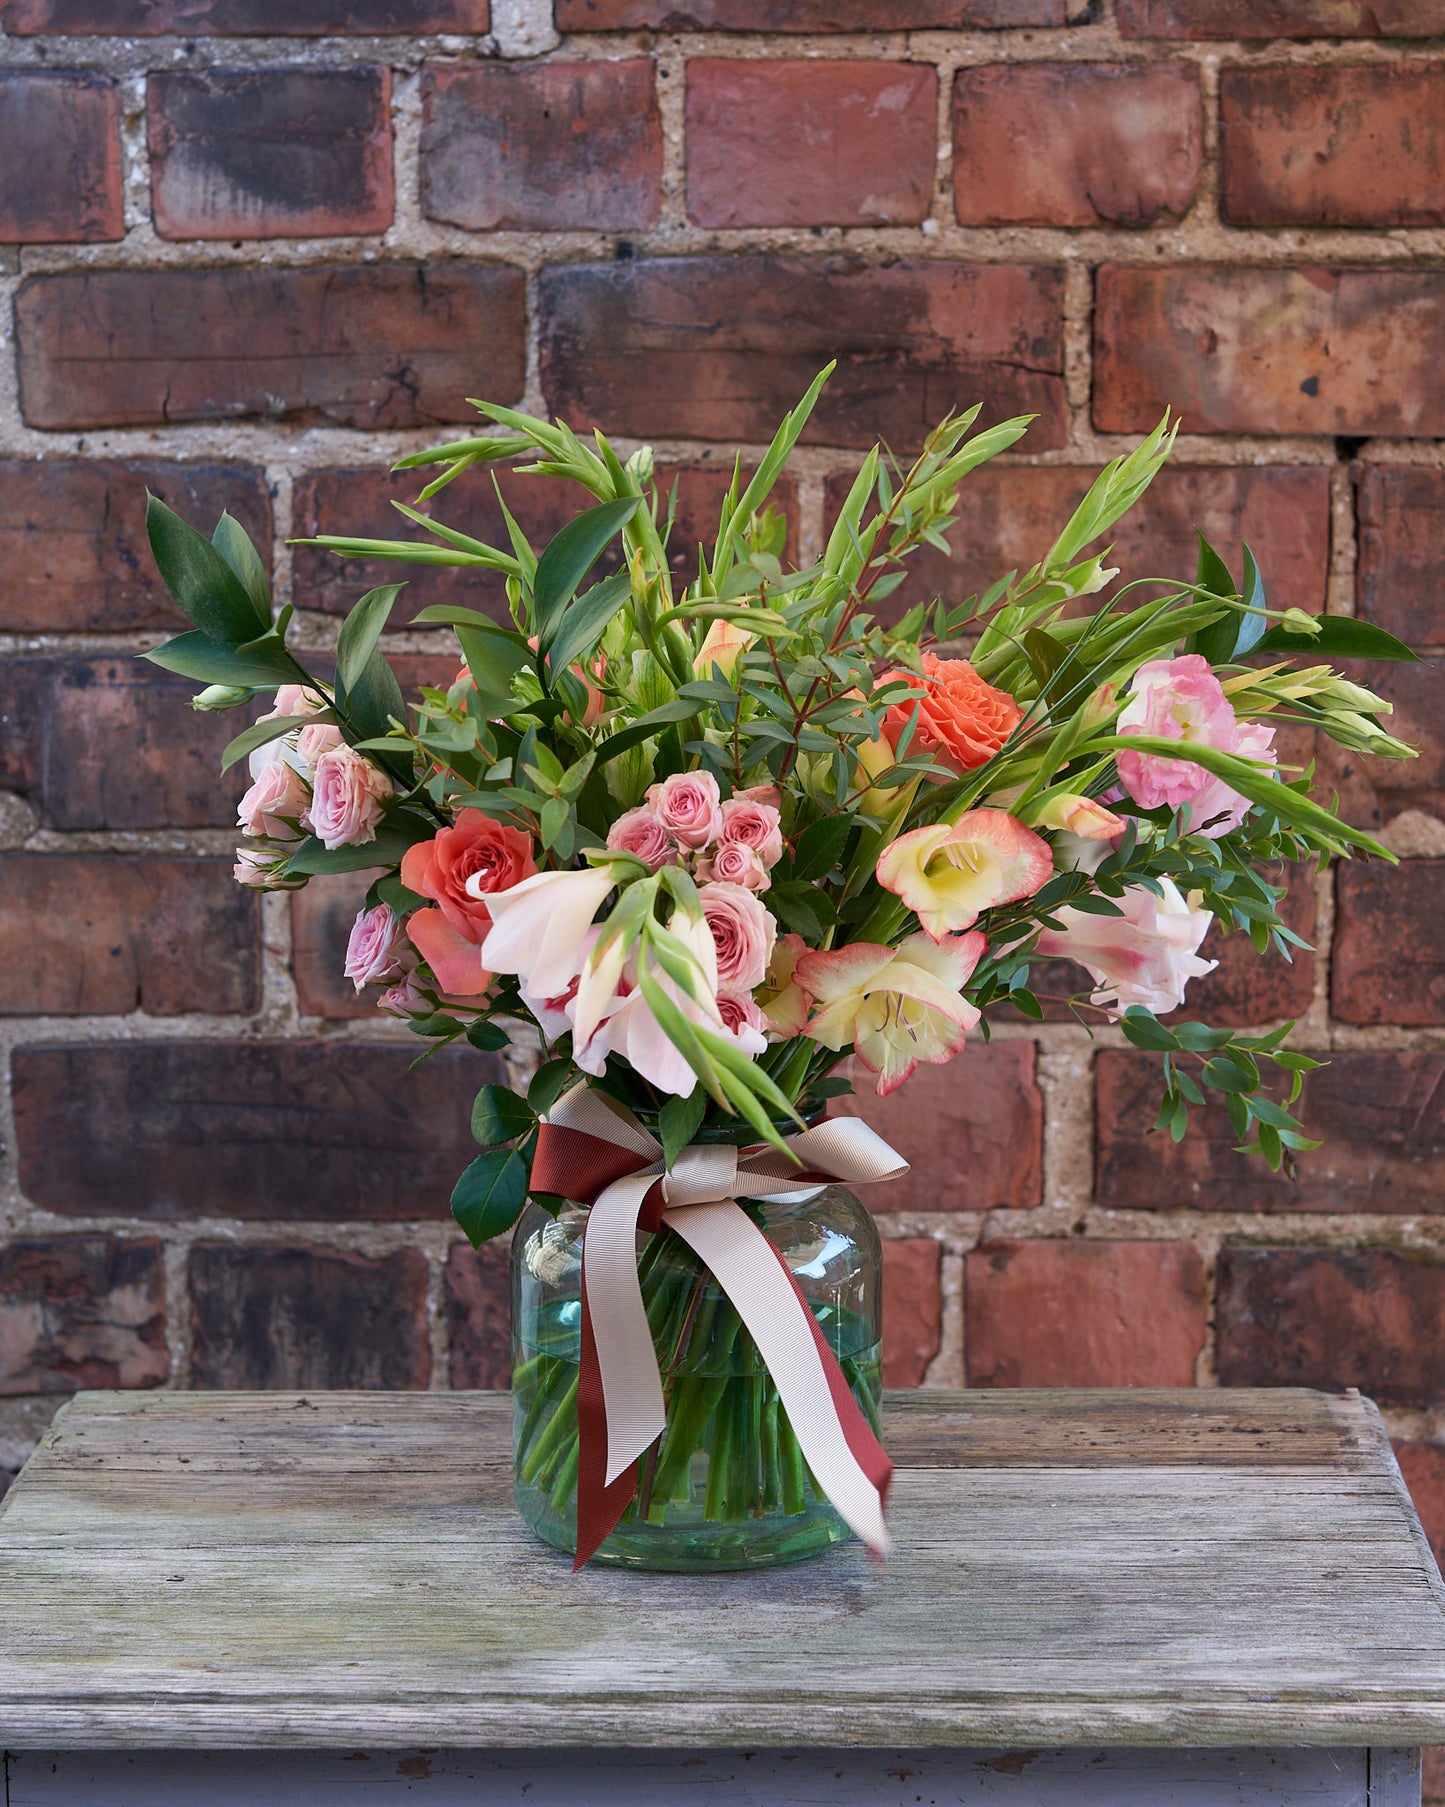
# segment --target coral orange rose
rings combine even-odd
[[[417,910],[407,919],[407,935],[430,966],[442,990],[460,996],[479,995],[492,978],[481,962],[480,948],[493,923],[484,895],[505,891],[537,872],[530,839],[525,833],[499,823],[475,809],[463,810],[452,827],[441,829],[434,839],[408,848],[401,867],[402,882],[413,891],[432,900],[439,907]]]
[[[884,717],[883,734],[895,750],[908,722],[916,716],[917,725],[906,750],[927,753],[935,762],[961,774],[983,764],[1002,747],[1023,716],[1013,696],[987,683],[966,660],[942,659],[926,651],[922,656],[923,676],[903,671],[890,671],[885,680],[901,679],[925,689],[926,695],[893,705]]]

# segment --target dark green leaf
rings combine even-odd
[[[684,699],[678,698],[655,709],[605,740],[596,748],[596,763],[600,766],[630,748],[650,738],[666,724],[685,720],[696,713],[694,706]]]
[[[563,1058],[546,1061],[534,1073],[528,1089],[527,1101],[537,1116],[544,1117],[566,1088],[574,1070],[572,1061]]]
[[[853,824],[852,817],[843,811],[821,818],[810,825],[798,839],[794,855],[792,875],[795,880],[810,880],[823,877],[837,865]]]
[[[1216,620],[1203,626],[1186,640],[1186,651],[1200,653],[1214,665],[1228,661],[1235,643],[1240,618],[1233,609],[1228,609]],[[1199,587],[1216,596],[1234,598],[1237,594],[1236,586],[1225,562],[1200,532],[1199,548],[1195,582]]]
[[[269,624],[271,617],[270,595],[266,567],[246,532],[228,512],[223,512],[212,535],[212,542],[240,581],[251,599],[259,622]]]
[[[497,1024],[483,1019],[479,1019],[472,1022],[466,1030],[466,1038],[470,1045],[483,1052],[497,1052],[509,1046],[509,1037]]]
[[[667,1170],[672,1170],[682,1149],[689,1145],[706,1113],[708,1101],[706,1092],[699,1085],[686,1097],[671,1096],[659,1112],[659,1126]]]
[[[373,589],[361,597],[348,613],[339,632],[336,654],[336,688],[342,703],[362,680],[403,584],[394,584]]]
[[[147,531],[155,561],[174,600],[197,628],[217,641],[242,643],[271,627],[269,609],[263,611],[217,547],[154,496],[147,493]]]
[[[159,666],[200,682],[269,689],[284,683],[299,681],[306,674],[293,658],[283,651],[270,647],[250,653],[239,653],[235,645],[198,630],[180,634],[141,656]]]
[[[641,505],[640,495],[604,503],[579,515],[555,536],[540,556],[533,584],[534,623],[541,649],[545,654],[559,629],[565,607],[600,554]]]
[[[436,826],[410,811],[397,809],[391,812],[378,827],[375,839],[368,843],[327,850],[318,838],[309,835],[287,861],[286,873],[293,876],[358,871],[398,864],[409,847],[417,842],[431,838]]]
[[[379,650],[374,650],[360,677],[344,698],[344,707],[352,731],[357,739],[381,738],[389,734],[391,718],[406,721],[406,703],[398,681],[387,659]],[[376,762],[404,784],[411,783],[412,764],[409,749],[393,755],[380,755]]]
[[[471,1162],[459,1179],[452,1193],[451,1206],[454,1218],[473,1246],[477,1247],[510,1229],[527,1203],[528,1166],[516,1150],[496,1148],[487,1151]]]
[[[1238,617],[1232,659],[1239,660],[1255,648],[1269,625],[1265,612],[1267,606],[1263,583],[1252,551],[1246,543],[1243,548],[1243,577],[1242,600],[1251,612]]]
[[[1206,1083],[1218,1090],[1227,1092],[1246,1093],[1252,1091],[1257,1080],[1251,1080],[1251,1076],[1241,1065],[1225,1054],[1203,1063],[1202,1076]]]
[[[1389,633],[1369,622],[1350,617],[1317,616],[1321,631],[1316,635],[1291,631],[1278,624],[1270,627],[1253,648],[1257,654],[1287,653],[1330,658],[1372,658],[1418,662],[1418,655],[1409,647]]]
[[[767,895],[767,904],[787,929],[800,934],[811,943],[816,945],[836,922],[836,914],[825,894],[814,886],[804,882],[791,882],[772,886]]]
[[[567,609],[548,652],[549,661],[554,671],[566,671],[573,663],[585,660],[600,639],[608,624],[623,606],[630,594],[631,577],[625,568],[590,588]]]
[[[495,1085],[482,1086],[475,1098],[471,1116],[471,1131],[475,1140],[485,1148],[511,1142],[530,1132],[536,1122],[536,1114],[528,1102],[506,1087]]]
[[[1151,1051],[1174,1051],[1178,1045],[1174,1034],[1158,1022],[1152,1014],[1138,1006],[1131,1006],[1119,1021],[1119,1025],[1128,1040],[1136,1046]]]
[[[403,916],[426,904],[427,899],[410,890],[402,881],[398,872],[387,872],[372,886],[370,897],[373,901],[387,904],[397,916]]]
[[[485,713],[505,713],[512,705],[512,679],[531,662],[530,652],[524,648],[520,649],[510,640],[467,625],[458,624],[453,626],[469,670],[476,682],[481,705]]]

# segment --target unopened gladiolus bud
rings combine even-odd
[[[1085,733],[1091,733],[1109,722],[1117,710],[1119,703],[1118,684],[1112,681],[1100,685],[1087,700],[1081,713],[1081,725]]]
[[[756,639],[756,635],[733,622],[715,618],[711,623],[693,666],[700,678],[710,677],[714,666],[721,670],[725,677],[731,677],[739,657]]]
[[[199,712],[216,712],[243,704],[250,700],[255,693],[251,688],[221,685],[210,685],[192,698],[190,707]]]
[[[1074,567],[1063,575],[1059,582],[1069,596],[1075,598],[1097,593],[1107,587],[1119,574],[1118,568],[1105,567],[1102,561],[1103,555],[1099,555]]]
[[[1123,819],[1094,799],[1083,795],[1063,794],[1054,796],[1028,818],[1034,825],[1066,831],[1084,840],[1110,840],[1123,833],[1126,825]]]
[[[652,480],[654,472],[654,455],[652,446],[644,445],[638,448],[627,460],[624,468],[640,487],[644,486]]]

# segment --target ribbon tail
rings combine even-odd
[[[574,1572],[583,1568],[614,1529],[637,1491],[639,1468],[635,1459],[610,1484],[606,1482],[608,1436],[606,1405],[584,1274],[582,1293],[581,1343],[577,1406],[578,1426],[578,1462],[576,1536]]]
[[[889,1552],[884,1509],[892,1468],[857,1405],[811,1311],[777,1248],[734,1201],[728,1200],[665,1212],[664,1219],[701,1257],[746,1324],[773,1379],[792,1428],[816,1482],[845,1521],[880,1558]]]

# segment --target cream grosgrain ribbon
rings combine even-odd
[[[636,1231],[668,1225],[690,1245],[727,1295],[758,1346],[813,1476],[845,1521],[880,1556],[888,1550],[884,1511],[890,1469],[780,1251],[736,1202],[741,1197],[777,1202],[805,1201],[829,1183],[872,1184],[903,1175],[908,1164],[864,1123],[854,1118],[832,1119],[788,1139],[801,1167],[770,1147],[688,1146],[667,1174],[660,1145],[627,1109],[583,1083],[557,1101],[541,1131],[531,1182],[535,1188],[591,1204],[583,1245],[577,1567],[582,1565],[611,1531],[635,1491],[638,1459],[666,1429],[665,1398],[638,1274]]]

